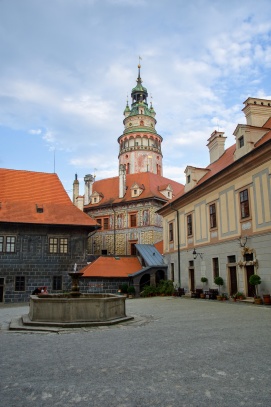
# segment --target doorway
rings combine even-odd
[[[195,279],[194,268],[189,268],[189,284],[191,293],[193,291],[195,291]]]
[[[143,291],[144,288],[147,284],[149,287],[150,283],[150,274],[146,274],[142,276],[140,280],[140,292]]]
[[[165,280],[165,274],[163,270],[157,270],[155,274],[155,279],[156,285],[160,283],[161,280]]]
[[[0,278],[0,302],[3,302],[4,300],[4,278]]]
[[[237,293],[238,289],[237,285],[237,281],[236,266],[231,266],[230,268],[229,266],[230,283],[230,294],[231,296]]]
[[[247,290],[247,296],[250,297],[254,297],[255,293],[255,287],[249,283],[249,280],[250,276],[254,274],[254,266],[246,266],[246,272]]]

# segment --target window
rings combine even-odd
[[[0,236],[0,252],[3,252],[4,250],[4,237],[2,236]]]
[[[23,276],[16,276],[15,279],[15,291],[25,291],[25,277]]]
[[[50,238],[49,241],[49,252],[52,253],[57,253],[58,249],[58,239],[56,238]]]
[[[68,251],[68,242],[67,238],[60,238],[59,245],[59,249],[60,253],[67,253]]]
[[[66,238],[58,238],[56,237],[52,238],[53,237],[49,238],[49,253],[56,254],[54,253],[59,253],[64,254],[68,253],[68,239]]]
[[[103,221],[103,226],[104,230],[108,230],[109,228],[109,218],[104,218]]]
[[[245,261],[253,261],[254,256],[253,253],[245,253],[244,257],[245,259]]]
[[[130,214],[130,227],[136,227],[137,225],[137,215],[135,214]]]
[[[228,256],[228,263],[236,263],[236,256],[235,255],[232,255]]]
[[[216,207],[215,203],[209,206],[210,220],[210,228],[216,228],[217,225],[216,220]]]
[[[136,248],[135,243],[131,243],[130,247],[131,253],[131,255],[134,255],[135,257],[136,253]]]
[[[0,252],[15,253],[15,244],[16,240],[15,236],[0,236]]]
[[[62,276],[53,276],[53,280],[52,289],[56,291],[62,290]]]
[[[169,240],[171,243],[174,239],[173,227],[173,223],[171,223],[173,222],[169,223]]]
[[[6,239],[6,252],[13,253],[15,252],[15,237],[7,236]]]
[[[134,189],[134,195],[137,195],[137,189]]]
[[[193,234],[192,216],[191,214],[187,216],[187,235],[190,236]]]
[[[191,179],[191,176],[189,175],[187,175],[187,184],[190,183]]]
[[[212,259],[213,265],[213,277],[214,279],[219,276],[219,265],[218,258],[214,258]]]
[[[238,140],[239,148],[242,148],[244,145],[244,136],[241,136]]]
[[[242,219],[246,218],[250,216],[249,208],[248,191],[246,188],[245,190],[241,191],[240,194],[240,199],[241,217]]]

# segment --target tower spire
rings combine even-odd
[[[142,84],[141,73],[140,71],[141,67],[140,60],[143,58],[139,57],[137,83],[131,92],[131,96],[132,100],[131,107],[127,104],[124,111],[124,130],[122,135],[117,139],[120,146],[119,155],[119,164],[125,166],[126,170],[126,174],[145,172],[150,172],[161,175],[163,170],[162,165],[162,153],[161,149],[162,137],[155,131],[156,120],[155,118],[156,114],[151,103],[149,108],[147,100],[148,91]]]

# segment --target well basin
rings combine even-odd
[[[86,325],[89,323],[101,323],[109,321],[127,320],[126,314],[125,303],[126,297],[112,294],[80,294],[80,297],[73,297],[72,295],[48,294],[39,296],[35,295],[30,295],[30,308],[27,320],[30,323],[36,324],[41,323],[64,326],[72,324],[76,325]]]

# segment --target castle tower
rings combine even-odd
[[[128,102],[124,111],[124,130],[122,135],[118,139],[119,147],[119,165],[125,166],[126,170],[126,174],[131,174],[145,172],[151,172],[155,174],[163,175],[162,158],[161,144],[163,139],[155,130],[156,121],[155,116],[156,114],[151,104],[149,108],[147,101],[148,94],[146,88],[142,86],[142,80],[140,76],[140,70],[141,66],[139,63],[138,70],[137,86],[133,88],[131,93],[132,101],[131,107],[129,107]]]

